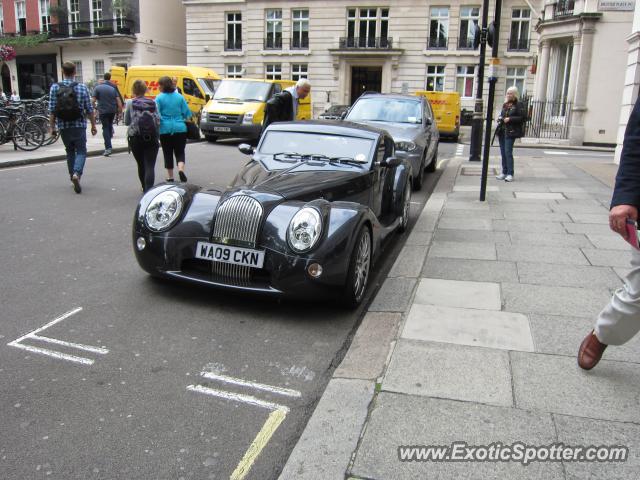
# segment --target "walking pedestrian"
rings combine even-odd
[[[67,61],[62,65],[63,81],[51,85],[49,102],[50,122],[52,132],[59,130],[66,150],[68,171],[74,190],[78,194],[82,193],[80,182],[86,160],[87,150],[86,127],[87,129],[86,116],[91,122],[91,133],[94,137],[97,133],[94,112],[86,85],[74,81],[76,70],[75,64]]]
[[[158,140],[160,120],[155,101],[144,96],[147,91],[146,83],[141,80],[135,80],[132,89],[135,98],[127,102],[124,114],[124,122],[128,127],[127,133],[129,145],[137,163],[138,173],[143,193],[154,187],[154,171],[159,145]]]
[[[514,166],[513,151],[515,140],[523,136],[525,113],[523,104],[518,100],[519,94],[518,89],[514,86],[507,89],[505,101],[498,119],[498,129],[497,134],[499,141],[502,160],[502,173],[495,178],[509,182],[513,181],[514,177]]]
[[[624,280],[624,285],[615,292],[608,303],[597,317],[595,327],[585,338],[580,345],[578,355],[578,364],[582,369],[589,370],[597,365],[608,345],[621,345],[629,341],[640,329],[640,250],[638,250],[637,232],[638,210],[640,206],[640,101],[637,101],[632,112],[624,135],[623,146],[609,213],[609,227],[632,244],[631,253],[630,270]]]
[[[160,118],[160,141],[163,153],[165,167],[167,171],[166,182],[173,182],[174,156],[180,180],[186,183],[187,177],[184,171],[185,167],[185,149],[187,137],[187,128],[185,121],[190,119],[192,114],[184,97],[177,92],[170,77],[164,76],[159,79],[160,94],[156,98],[156,103]]]
[[[93,97],[94,108],[97,102],[97,108],[101,124],[105,148],[104,152],[104,156],[110,156],[112,152],[112,138],[114,133],[114,129],[113,125],[115,117],[121,113],[123,107],[119,93],[116,88],[106,82],[111,78],[110,73],[104,73],[104,79],[105,81],[99,84],[94,88]]]
[[[273,122],[291,121],[296,119],[300,100],[305,98],[309,95],[311,88],[310,82],[306,78],[300,78],[297,82],[295,86],[286,89],[280,93],[273,96],[266,104],[266,112],[263,124],[263,129]]]

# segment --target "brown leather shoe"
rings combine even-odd
[[[607,346],[607,345],[600,342],[596,336],[593,329],[582,342],[579,349],[578,356],[578,365],[585,370],[589,370],[596,366],[600,360]]]

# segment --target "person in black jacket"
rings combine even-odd
[[[495,178],[509,182],[513,181],[514,173],[513,147],[516,139],[523,136],[525,113],[523,103],[518,101],[518,91],[516,87],[511,87],[507,89],[505,102],[498,118],[498,129],[497,134],[499,141],[502,160],[502,173]]]
[[[266,103],[265,114],[263,125],[263,129],[273,122],[291,121],[296,119],[299,105],[299,100],[306,98],[310,94],[311,84],[305,77],[297,81],[295,86],[286,89],[280,93],[275,95]]]
[[[640,250],[632,247],[631,268],[624,281],[624,286],[616,291],[609,302],[597,317],[595,329],[590,332],[581,343],[578,354],[578,363],[581,368],[589,370],[598,364],[607,345],[621,345],[630,340],[640,329]],[[627,126],[609,214],[609,225],[612,230],[622,236],[625,240],[630,241],[630,233],[637,233],[638,210],[640,206],[640,102],[636,102]]]

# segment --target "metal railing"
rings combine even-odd
[[[473,42],[473,38],[467,37],[459,37],[457,46],[458,50],[472,50],[474,49]]]
[[[393,39],[389,37],[341,37],[339,40],[339,49],[391,49],[392,47]]]
[[[430,37],[427,44],[427,48],[430,49],[441,49],[446,50],[448,47],[448,38],[440,37]]]
[[[527,38],[513,37],[509,39],[507,49],[509,51],[515,51],[528,52],[530,48],[530,40]]]
[[[574,0],[561,0],[553,6],[553,18],[559,18],[566,17],[574,15],[574,8],[575,4]]]
[[[226,51],[238,51],[242,50],[242,40],[225,40],[224,49]]]
[[[301,37],[295,37],[290,39],[290,49],[308,49],[309,47],[309,38]]]
[[[49,37],[56,39],[73,37],[71,38],[97,36],[130,35],[134,35],[135,31],[135,23],[133,20],[105,19],[86,22],[75,22],[50,25]]]
[[[524,135],[527,137],[551,139],[569,139],[569,129],[571,120],[572,102],[560,100],[547,100],[541,101],[523,97],[521,101],[524,103],[527,114]]]
[[[268,37],[264,39],[264,49],[282,49],[282,38],[280,37],[275,38],[273,37]]]

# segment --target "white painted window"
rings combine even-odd
[[[102,0],[91,0],[91,19],[93,23],[94,27],[102,26]]]
[[[445,65],[427,65],[427,73],[426,86],[425,90],[430,91],[444,91],[445,79]]]
[[[386,48],[388,45],[388,30],[389,8],[352,8],[347,10],[347,37],[348,47],[379,47]]]
[[[282,78],[282,71],[281,64],[266,64],[266,69],[265,67],[266,76],[265,74],[266,79],[273,80],[281,80]]]
[[[291,78],[293,81],[297,81],[301,78],[308,78],[308,65],[306,64],[292,64],[291,69]]]
[[[522,95],[526,92],[526,67],[507,67],[506,76],[506,84],[505,91],[510,87],[515,86],[518,90],[519,94]]]
[[[292,31],[291,48],[302,49],[307,49],[309,46],[309,10],[292,10]]]
[[[510,35],[508,47],[509,50],[529,51],[530,18],[531,14],[529,8],[516,8],[512,10],[512,17]]]
[[[0,4],[0,34],[1,36],[4,32],[4,26],[3,7],[1,1]]]
[[[75,24],[77,24],[80,20],[80,0],[69,0],[69,22]]]
[[[242,14],[239,12],[231,12],[226,14],[226,39],[225,50],[242,50]]]
[[[83,80],[82,61],[73,61],[76,67],[76,74],[74,78],[75,83],[76,82],[81,83],[83,82]]]
[[[430,25],[429,48],[440,49],[446,49],[448,45],[449,23],[449,7],[431,7],[430,14]]]
[[[16,32],[26,34],[26,8],[24,0],[19,0],[15,2]]]
[[[462,6],[460,9],[460,27],[458,48],[463,49],[473,49],[473,41],[475,29],[478,27],[480,6]]]
[[[105,65],[104,60],[94,60],[94,68],[95,80],[97,81],[103,78],[105,71]]]
[[[268,9],[266,12],[266,29],[265,48],[272,49],[282,49],[282,10],[278,9]]]
[[[124,28],[125,26],[125,13],[124,8],[120,7],[121,8],[114,8],[114,18],[116,21],[116,28],[119,30]]]
[[[50,2],[49,0],[39,0],[40,21],[41,31],[44,32],[50,32],[51,19],[49,14]]]
[[[476,76],[475,74],[476,66],[457,66],[456,81],[456,90],[460,93],[461,97],[466,98],[472,98],[475,90],[475,80]]]
[[[242,76],[242,64],[227,64],[226,67],[226,77],[229,78],[241,78]]]

